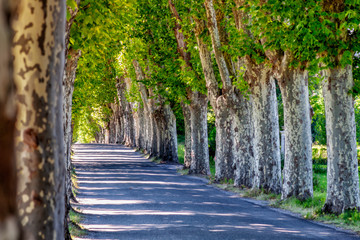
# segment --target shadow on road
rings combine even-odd
[[[342,232],[304,220],[274,211],[268,208],[256,205],[243,200],[235,195],[227,194],[206,184],[200,180],[176,174],[175,170],[151,162],[132,149],[119,145],[82,144],[73,146],[75,153],[73,160],[78,180],[79,187],[77,197],[78,203],[72,204],[84,214],[84,221],[80,224],[91,232],[83,239],[222,239],[358,239],[356,236]]]

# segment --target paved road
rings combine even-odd
[[[79,189],[77,197],[79,204],[73,204],[85,214],[82,225],[91,232],[84,239],[162,239],[166,240],[175,239],[214,239],[218,240],[233,239],[272,239],[360,239],[353,235],[284,214],[262,206],[251,203],[231,194],[208,185],[202,179],[178,175],[173,167],[166,165],[158,165],[147,160],[133,150],[123,146],[115,145],[75,145],[74,163],[78,177]]]

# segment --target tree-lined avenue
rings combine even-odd
[[[130,148],[119,145],[77,144],[73,146],[75,153],[73,160],[77,175],[79,188],[77,195],[78,203],[73,206],[83,214],[82,226],[91,232],[83,238],[90,239],[222,239],[346,239],[359,239],[354,235],[294,217],[240,198],[234,194],[227,193],[210,185],[203,179],[195,177],[183,176],[176,173],[176,165],[166,165],[153,163],[146,159],[139,153]]]

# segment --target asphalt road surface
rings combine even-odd
[[[263,240],[290,239],[359,239],[356,235],[301,219],[243,199],[233,194],[225,192],[207,184],[203,179],[178,175],[175,166],[156,164],[146,159],[140,154],[129,148],[119,145],[78,144],[74,146],[75,154],[73,160],[78,178],[79,187],[77,197],[79,203],[72,205],[81,211],[84,215],[81,225],[90,232],[81,239],[147,239],[162,239],[166,240],[175,239],[214,239],[218,240],[233,239],[259,239]]]

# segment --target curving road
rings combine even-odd
[[[81,239],[147,239],[162,239],[166,240],[175,239],[217,239],[259,239],[263,240],[290,239],[360,239],[355,235],[294,217],[248,201],[208,185],[203,179],[178,175],[174,165],[157,165],[142,157],[142,155],[129,148],[119,145],[78,144],[74,146],[75,153],[73,160],[78,178],[79,187],[77,197],[79,203],[73,205],[85,215],[81,225],[89,230],[89,234]]]

